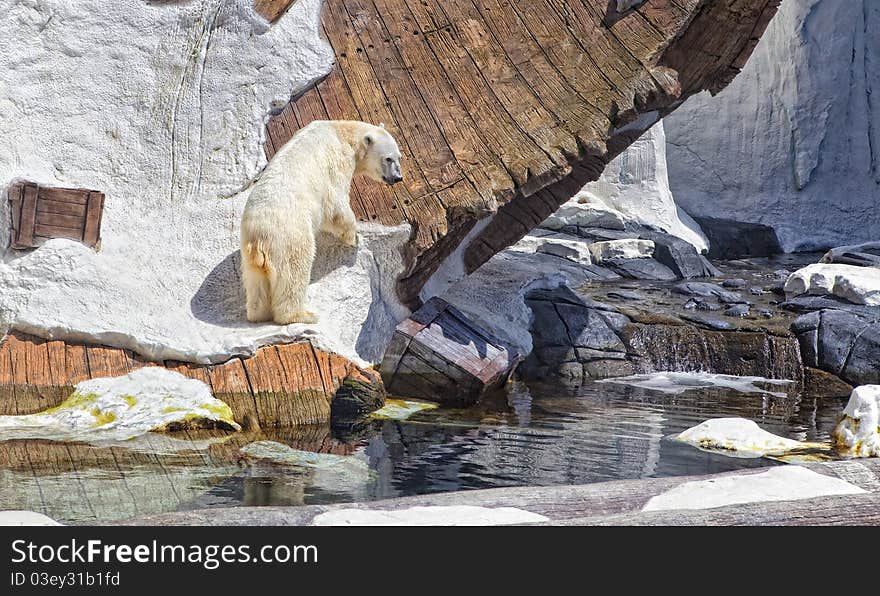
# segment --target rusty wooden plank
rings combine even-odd
[[[13,245],[16,248],[25,248],[32,247],[34,243],[37,195],[37,186],[30,184],[26,184],[23,189],[20,221],[20,225],[17,237]]]
[[[65,351],[65,358],[68,384],[74,384],[93,378],[89,368],[88,358],[85,346],[76,344],[67,344]]]
[[[33,228],[34,238],[29,246],[35,246],[49,239],[58,238],[64,238],[73,240],[82,241],[82,228],[75,229],[57,226],[48,226],[40,224],[36,224]]]
[[[275,346],[286,381],[286,387],[290,388],[287,398],[277,404],[284,413],[278,418],[302,424],[318,423],[329,419],[332,394],[328,392],[320,372],[320,368],[308,341],[298,343]]]
[[[100,242],[100,232],[104,203],[105,197],[103,193],[93,191],[89,193],[85,221],[83,229],[83,241],[87,246],[96,247]]]
[[[57,188],[53,187],[39,187],[39,199],[49,201],[70,203],[83,205],[87,204],[89,197],[89,191],[84,189]]]

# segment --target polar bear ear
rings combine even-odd
[[[385,127],[385,126],[383,122],[380,122],[379,127],[383,129],[384,131]]]
[[[364,142],[368,147],[372,145],[374,143],[374,139],[371,135],[367,134],[364,138]]]

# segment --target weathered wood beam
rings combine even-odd
[[[378,372],[359,368],[345,358],[318,350],[307,341],[260,348],[252,358],[234,358],[222,364],[206,366],[167,361],[162,365],[185,376],[205,382],[213,391],[215,396],[229,404],[238,423],[246,430],[330,422],[336,394],[343,387],[344,405],[340,404],[342,414],[352,409],[369,411],[379,408],[384,401],[384,389]],[[126,350],[58,341],[47,341],[14,331],[0,341],[0,415],[35,413],[60,404],[71,392],[74,384],[93,378],[125,375],[144,366],[155,366]]]
[[[388,187],[358,179],[351,192],[352,205],[361,220],[393,225],[408,221],[415,230],[405,253],[408,269],[398,282],[398,293],[405,303],[417,308],[419,291],[433,272],[463,241],[478,219],[498,214],[465,248],[466,270],[472,270],[528,232],[587,182],[597,179],[605,165],[655,121],[674,110],[687,97],[702,90],[719,91],[741,69],[777,8],[780,0],[650,0],[620,14],[608,0],[424,0],[324,0],[322,28],[338,59],[329,76],[296,98],[268,123],[266,151],[269,158],[301,127],[316,119],[353,119],[384,123],[398,140],[404,155],[404,183]]]
[[[297,0],[254,0],[255,11],[271,23],[274,22],[284,14]]]

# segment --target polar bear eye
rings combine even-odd
[[[394,161],[393,158],[389,157],[386,157],[385,161],[389,163],[392,163]]]

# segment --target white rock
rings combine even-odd
[[[875,240],[880,236],[880,209],[876,208],[880,178],[880,102],[876,101],[880,83],[880,3],[873,0],[785,0],[741,73],[714,98],[707,93],[690,98],[664,121],[667,136],[670,185],[678,205],[694,215],[760,223],[774,227],[785,250],[817,248]]]
[[[21,439],[47,439],[61,441],[82,441],[93,443],[125,441],[168,426],[174,423],[192,420],[207,420],[221,423],[226,427],[240,430],[229,406],[214,397],[206,384],[161,367],[145,367],[124,376],[91,379],[77,384],[72,395],[60,405],[36,414],[9,416],[0,416],[0,440]]]
[[[669,186],[667,171],[667,146],[664,125],[661,120],[647,130],[644,134],[606,166],[599,180],[588,184],[570,201],[563,206],[573,210],[579,209],[593,213],[601,213],[612,222],[618,219],[655,229],[677,236],[692,244],[700,253],[708,249],[708,242],[698,224],[686,213],[678,208]],[[615,229],[624,229],[618,223]],[[600,225],[597,227],[611,227],[611,225]]]
[[[598,242],[589,245],[589,251],[594,261],[599,264],[611,259],[626,259],[649,258],[653,256],[655,247],[654,242],[649,240],[631,239],[622,239],[620,240],[614,240]]]
[[[325,512],[316,516],[311,524],[318,526],[341,526],[345,525],[358,526],[491,526],[532,523],[550,521],[547,517],[518,508],[506,507],[494,508],[479,506],[456,505],[458,506],[418,506],[397,510],[359,509],[342,509]]]
[[[536,252],[552,255],[566,259],[574,263],[589,265],[592,263],[591,254],[589,248],[589,244],[582,240],[564,240],[551,238],[545,240],[537,246]]]
[[[0,511],[0,526],[62,526],[58,522],[43,514],[31,511],[13,510]]]
[[[299,0],[271,27],[253,13],[253,0],[196,0],[189,2],[70,0],[0,0],[0,39],[20,40],[0,53],[0,190],[19,177],[47,185],[98,189],[107,193],[99,253],[68,240],[54,240],[31,252],[7,251],[0,256],[0,323],[45,337],[81,340],[129,348],[150,359],[220,362],[232,355],[251,355],[260,345],[303,337],[362,364],[377,361],[396,323],[408,314],[393,291],[396,278],[403,270],[400,248],[409,239],[410,227],[363,226],[358,254],[339,250],[335,243],[322,245],[309,291],[309,306],[321,319],[315,326],[250,324],[245,320],[239,278],[238,227],[247,192],[242,192],[264,167],[265,124],[271,108],[281,106],[306,85],[329,72],[335,57],[320,31],[321,0]],[[8,246],[9,226],[0,225],[0,247]],[[5,198],[0,203],[0,221],[9,221]]]
[[[815,449],[827,449],[827,445],[797,441],[778,436],[761,429],[754,421],[741,418],[717,418],[708,420],[677,435],[676,439],[702,449],[721,452],[732,457],[751,458],[761,457],[765,455],[782,455],[788,452]]]
[[[880,269],[871,267],[862,267],[851,265],[818,263],[809,265],[791,274],[784,286],[784,291],[789,298],[803,294],[836,296],[853,303],[874,306],[880,305]]]
[[[557,211],[540,224],[541,229],[560,230],[566,227],[590,227],[617,230],[624,230],[626,221],[625,216],[615,209],[602,205],[594,205],[589,203],[584,196],[578,195],[559,207]]]
[[[761,473],[737,475],[684,483],[666,492],[651,498],[641,510],[646,511],[705,509],[745,503],[797,500],[824,496],[862,494],[868,492],[842,479],[818,473],[800,466],[781,466]]]
[[[864,385],[854,388],[840,421],[833,432],[832,436],[836,447],[852,456],[859,457],[880,457],[880,385]]]

